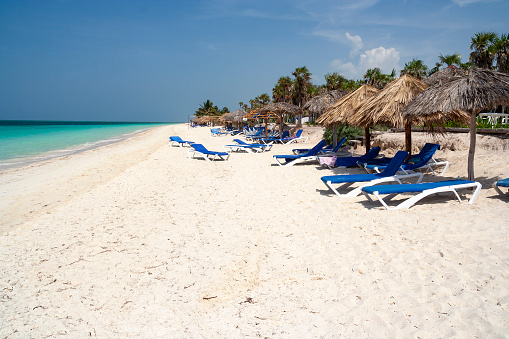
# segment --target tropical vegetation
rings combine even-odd
[[[239,107],[247,111],[262,107],[272,102],[281,102],[290,103],[302,107],[312,97],[335,90],[352,91],[364,84],[368,84],[380,89],[384,88],[388,83],[395,79],[396,73],[394,69],[390,74],[384,74],[381,69],[377,67],[366,70],[362,80],[348,79],[339,73],[335,72],[325,74],[323,85],[314,85],[311,80],[312,74],[306,66],[296,67],[290,75],[280,76],[272,89],[271,95],[263,93],[246,102],[239,102]],[[492,32],[477,32],[471,38],[469,61],[463,63],[459,53],[447,54],[440,54],[433,68],[428,68],[421,59],[415,58],[405,64],[399,75],[409,74],[421,80],[445,67],[469,68],[473,67],[486,68],[509,74],[509,35]],[[196,111],[196,116],[213,115],[220,115],[229,111],[227,107],[220,109],[213,104],[211,100],[205,100]]]

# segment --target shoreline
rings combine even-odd
[[[498,196],[487,183],[507,173],[507,152],[481,147],[476,153],[476,174],[484,186],[473,206],[451,195],[432,196],[408,210],[387,211],[362,196],[340,200],[321,183],[320,176],[344,173],[359,173],[359,169],[326,169],[313,164],[281,168],[271,159],[274,154],[291,154],[291,149],[314,145],[322,134],[314,133],[307,144],[275,145],[270,152],[232,154],[228,161],[209,162],[187,158],[187,148],[167,146],[170,134],[204,144],[210,150],[221,151],[234,137],[212,137],[208,128],[188,129],[185,124],[160,127],[115,144],[63,158],[0,173],[1,210],[11,212],[10,217],[21,221],[16,227],[1,219],[6,231],[0,234],[0,281],[3,301],[0,305],[0,334],[5,337],[45,336],[90,337],[251,337],[492,337],[503,336],[509,329],[509,202]],[[443,180],[466,175],[466,151],[445,149],[438,154],[452,162]],[[416,136],[415,143],[425,141]]]
[[[0,172],[13,168],[17,168],[36,163],[46,161],[76,154],[123,141],[135,135],[160,126],[149,127],[141,128],[132,132],[125,133],[107,138],[94,141],[90,141],[72,146],[39,153],[33,155],[10,158],[0,160]]]
[[[131,147],[133,143],[154,131],[175,125],[165,125],[142,130],[129,136],[125,139],[53,158],[28,163],[22,166],[16,166],[0,170],[0,187],[2,187],[0,203],[0,211],[3,217],[0,223],[0,235],[26,221],[34,216],[40,215],[42,211],[65,202],[77,192],[88,189],[94,185],[110,178],[136,162],[140,158],[135,150],[131,160],[125,159],[117,164],[109,163],[108,157],[120,157],[124,146]],[[35,197],[26,197],[20,198],[20,192],[34,190]],[[25,178],[18,181],[20,175]],[[95,175],[88,174],[91,170]],[[149,145],[153,147],[153,143]]]

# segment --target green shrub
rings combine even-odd
[[[348,141],[349,140],[354,139],[358,136],[363,136],[364,134],[364,129],[359,128],[357,127],[345,125],[339,125],[337,129],[337,133],[338,139],[337,137],[338,142],[341,138],[346,137]],[[324,140],[325,138],[326,144],[331,144],[333,140],[333,138],[332,129],[328,128],[326,128],[326,129],[323,136]]]

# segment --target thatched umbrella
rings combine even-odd
[[[338,90],[334,90],[314,97],[307,101],[303,108],[313,114],[319,115],[319,116],[323,114],[332,104],[342,97],[348,94],[350,91]]]
[[[380,123],[400,127],[404,126],[405,130],[405,140],[406,150],[410,156],[411,150],[411,121],[403,118],[402,110],[407,105],[420,93],[428,87],[424,82],[408,74],[404,74],[403,76],[391,82],[375,96],[373,96],[364,102],[348,120],[353,124],[359,126],[373,126]]]
[[[338,100],[321,115],[317,122],[325,125],[326,126],[332,126],[333,130],[333,134],[334,146],[337,142],[337,137],[336,128],[337,124],[342,123],[350,124],[348,119],[353,112],[366,100],[379,92],[375,87],[365,84],[354,91],[344,96]],[[366,144],[366,151],[369,151],[370,147],[370,134],[369,130],[370,126],[359,126],[365,128]]]
[[[272,103],[265,106],[261,108],[260,113],[271,112],[279,116],[280,120],[280,134],[284,133],[283,132],[283,115],[290,115],[294,116],[295,115],[302,114],[302,111],[300,107],[295,105],[283,102],[278,102],[276,103]]]
[[[476,140],[476,115],[482,110],[495,108],[500,105],[509,105],[509,75],[484,69],[469,69],[464,76],[456,76],[449,79],[449,81],[439,82],[422,92],[412,103],[408,105],[404,111],[405,116],[409,119],[423,119],[429,122],[442,122],[445,116],[456,117],[461,116],[462,112],[466,112],[470,117],[470,145],[468,159],[468,180],[474,180],[474,160]]]
[[[428,85],[432,85],[438,82],[443,81],[448,81],[451,77],[460,76],[465,74],[466,70],[462,69],[459,68],[453,65],[451,65],[434,73],[428,77],[424,79],[422,81]]]
[[[235,122],[237,123],[237,128],[239,128],[239,125],[243,120],[244,115],[246,115],[246,111],[242,109],[238,109],[230,113],[225,117],[226,121]]]

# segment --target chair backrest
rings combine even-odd
[[[395,175],[407,157],[408,156],[408,152],[402,151],[398,151],[396,154],[388,164],[384,171],[381,171],[383,172],[376,174],[381,177],[386,177]]]
[[[196,151],[204,153],[208,152],[208,150],[201,144],[193,143],[195,144],[191,144],[191,145]]]
[[[242,140],[238,139],[234,139],[232,140],[240,145],[247,145],[247,143]]]
[[[333,152],[337,152],[342,145],[343,145],[346,140],[346,137],[343,137],[338,143],[336,147],[333,150]]]
[[[183,140],[178,136],[170,136],[170,140],[172,141],[179,142],[183,142]]]
[[[322,139],[321,141],[306,153],[301,156],[312,156],[317,155],[317,154],[325,145],[325,140]]]
[[[426,143],[424,147],[421,150],[418,157],[415,157],[416,161],[411,163],[407,162],[405,163],[404,168],[406,170],[412,170],[423,166],[427,164],[431,159],[436,152],[440,147],[440,145],[438,144]]]
[[[372,147],[367,153],[359,157],[358,162],[363,163],[372,160],[377,157],[381,149],[380,147]]]
[[[300,128],[296,133],[294,137],[295,138],[300,138],[303,132],[302,128],[301,130]]]
[[[281,139],[288,138],[290,136],[289,131],[284,131],[282,135],[281,134]]]

